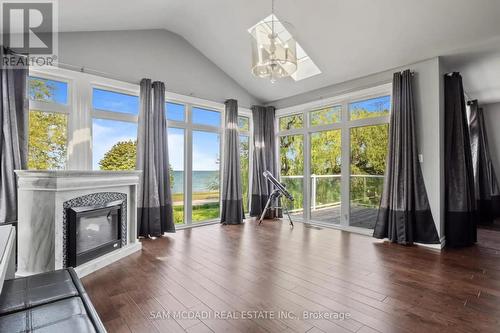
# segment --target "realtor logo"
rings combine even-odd
[[[52,65],[57,49],[57,18],[56,14],[57,4],[54,0],[33,0],[29,1],[1,0],[1,29],[2,45],[13,53],[17,54],[28,55],[29,66],[36,65]],[[4,59],[3,64],[7,65]]]

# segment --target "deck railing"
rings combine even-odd
[[[317,175],[313,174],[311,177],[311,211],[340,206],[341,202],[339,201],[321,202],[329,200],[318,200],[317,192],[318,190],[318,182],[325,179],[338,180],[338,184],[333,186],[338,186],[339,200],[340,200],[341,175]],[[374,184],[368,184],[370,179],[378,179],[376,186],[381,189],[383,182],[384,175],[360,175],[354,174],[349,177],[363,179],[362,186],[362,196],[357,193],[351,193],[351,198],[353,202],[356,202],[361,205],[365,205],[372,200],[378,200],[379,193],[375,194],[373,190]],[[291,176],[281,176],[281,180],[285,183],[288,183],[287,180],[302,179],[305,177],[301,175],[293,175]],[[293,193],[302,191],[302,186],[300,186],[300,191],[288,188],[294,197],[301,197],[303,193]],[[302,209],[295,207],[294,212]]]

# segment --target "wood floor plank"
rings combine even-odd
[[[381,242],[368,237],[326,228],[313,229],[297,223],[293,230],[285,222],[265,221],[260,227],[252,221],[239,226],[214,225],[180,231],[155,240],[143,240],[143,250],[83,278],[83,282],[96,308],[109,332],[300,332],[319,333],[324,332],[358,333],[390,332],[500,332],[500,252],[495,247],[500,243],[500,232],[490,230],[478,234],[484,236],[485,244],[463,249],[450,249],[440,252],[419,247],[407,247]],[[206,317],[152,318],[152,314],[167,313],[171,311],[191,315],[205,313]],[[327,314],[348,313],[348,319],[311,317],[311,314]],[[259,311],[282,315],[271,319],[248,316]],[[285,313],[294,315],[286,318]]]

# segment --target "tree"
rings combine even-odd
[[[101,170],[136,170],[136,141],[130,140],[126,141],[120,141],[113,145],[109,151],[105,153],[99,164]],[[174,184],[174,179],[173,170],[170,164],[169,169],[170,187],[173,188]]]
[[[28,80],[29,84],[28,85],[28,91],[30,99],[34,100],[45,101],[49,101],[52,99],[55,88],[49,81],[41,79],[33,78],[33,77]]]
[[[242,190],[244,210],[247,211],[248,207],[249,175],[249,136],[240,136],[240,164],[241,172]]]
[[[28,169],[52,170],[63,169],[65,166],[67,150],[67,120],[66,115],[57,113],[43,112],[30,110],[29,117],[28,157]],[[31,99],[45,101],[50,101],[54,92],[54,87],[49,81],[33,78],[28,79],[28,91]]]
[[[136,142],[131,140],[126,141],[120,141],[113,145],[111,149],[105,153],[104,157],[99,161],[99,165],[101,170],[134,170],[136,165]]]
[[[29,115],[29,134],[28,165],[29,169],[48,170],[53,170],[62,169],[65,167],[67,147],[67,122],[66,115],[61,114],[35,111],[31,111]]]

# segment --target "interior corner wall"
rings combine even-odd
[[[491,104],[483,105],[483,111],[488,142],[492,161],[495,171],[497,178],[500,182],[500,132],[499,128],[500,120],[500,103]]]
[[[259,102],[242,87],[182,37],[166,30],[135,30],[131,31],[64,32],[59,33],[59,62],[78,67],[73,69],[86,68],[93,74],[92,70],[103,72],[103,76],[127,82],[138,83],[143,78],[149,78],[166,82],[167,91],[200,98],[221,103],[230,98],[237,99],[240,106],[248,107]]]
[[[423,154],[422,170],[431,209],[438,233],[441,238],[444,234],[444,113],[444,95],[442,73],[444,69],[438,57],[427,60],[346,82],[338,84],[270,103],[278,109],[298,105],[331,97],[349,92],[387,83],[392,81],[393,72],[409,69],[415,71],[414,82],[414,97],[416,113],[416,131],[419,154]]]

